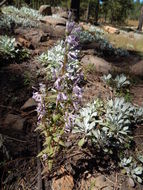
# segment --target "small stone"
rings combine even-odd
[[[105,186],[106,178],[102,175],[95,178],[95,186],[99,188],[103,188]]]
[[[132,178],[128,178],[128,183],[129,187],[133,187],[131,188],[135,187],[135,183],[133,179]]]
[[[108,33],[113,34],[119,34],[120,32],[120,30],[114,27],[109,26],[105,26],[104,28]]]
[[[28,111],[36,108],[37,104],[33,98],[29,98],[20,109],[24,111],[24,110],[28,110]]]
[[[65,170],[62,168],[60,169],[61,177],[59,178],[53,178],[52,183],[52,189],[57,190],[72,190],[74,186],[74,181],[72,176],[70,175],[65,174]]]

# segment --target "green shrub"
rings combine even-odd
[[[15,38],[9,37],[5,35],[6,36],[0,36],[0,55],[1,59],[5,60],[14,59],[22,60],[29,57],[29,52],[25,49],[22,48],[20,49],[17,47]]]

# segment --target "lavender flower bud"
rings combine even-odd
[[[83,98],[82,97],[82,90],[77,84],[75,87],[74,85],[73,92],[74,96],[78,98],[79,99]]]
[[[66,32],[68,36],[72,31],[74,27],[75,23],[73,22],[71,22],[67,21],[66,26]]]
[[[56,90],[60,91],[61,89],[61,78],[59,77],[54,84],[54,85],[56,89]]]
[[[75,35],[71,35],[67,37],[66,41],[69,45],[73,47],[77,47],[79,45],[77,37]]]
[[[68,99],[66,95],[62,92],[59,92],[57,96],[56,105],[58,105],[58,102],[62,102],[67,100]]]
[[[66,132],[70,132],[73,126],[74,126],[75,120],[75,115],[65,112],[65,130]]]

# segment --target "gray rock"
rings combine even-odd
[[[8,114],[5,119],[4,124],[5,128],[13,129],[18,131],[22,131],[24,128],[24,126],[25,118],[20,117],[22,116],[12,114]]]
[[[20,109],[24,111],[25,110],[32,110],[36,108],[37,104],[33,98],[29,98]]]
[[[37,47],[41,41],[42,42],[47,41],[47,36],[48,36],[47,34],[42,31],[44,30],[38,29],[29,29],[17,28],[16,30],[15,28],[15,32],[14,30],[15,34],[16,34],[31,42],[31,44],[35,47]]]
[[[53,36],[62,37],[65,35],[65,27],[63,26],[57,26],[59,25],[55,26],[53,33],[55,35]]]
[[[63,18],[68,19],[68,13],[69,12],[66,11],[58,13],[59,16]]]
[[[139,76],[143,76],[143,60],[139,61],[139,62],[135,64],[130,67],[130,71],[131,73]]]
[[[113,190],[113,184],[110,184],[112,183],[107,180],[106,179],[104,175],[102,175],[95,178],[95,189],[94,190],[102,189],[103,190]]]
[[[93,67],[95,67],[96,72],[107,74],[107,73],[111,72],[112,68],[111,64],[103,59],[93,55],[86,55],[82,58],[81,63],[85,66],[87,66],[89,63],[89,65],[93,65]]]
[[[48,15],[52,15],[52,10],[50,5],[41,5],[39,9],[39,11],[42,15],[47,16]]]
[[[40,25],[41,30],[43,30],[43,32],[48,33],[49,36],[56,37],[63,37],[65,34],[65,26],[60,25],[56,25],[56,26],[46,23],[48,24],[41,23],[41,27]]]
[[[60,18],[55,18],[51,16],[45,16],[44,18],[40,20],[41,22],[50,24],[55,26],[56,25],[61,25],[65,26],[66,25],[66,21],[68,21],[64,18],[62,18],[58,17]]]
[[[135,188],[133,187],[135,187],[135,183],[133,179],[132,178],[128,178],[128,183],[129,187]]]

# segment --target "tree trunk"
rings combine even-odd
[[[71,0],[71,10],[74,14],[75,18],[75,21],[78,21],[79,20],[80,6],[80,0]]]
[[[139,20],[139,22],[137,30],[142,31],[143,21],[143,5],[141,8],[141,12]]]
[[[5,4],[7,0],[2,0],[4,1],[0,2],[0,7],[1,7]]]
[[[86,18],[86,22],[88,22],[90,14],[90,0],[88,2],[87,13]]]
[[[100,3],[99,0],[97,0],[96,4],[95,13],[95,24],[99,23],[98,22],[99,14],[99,7]]]

